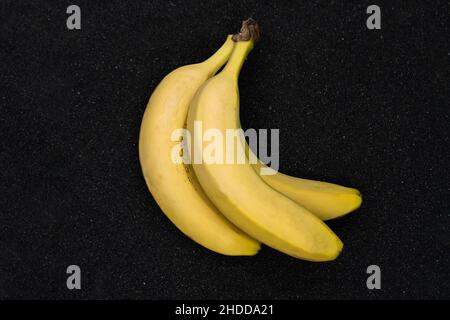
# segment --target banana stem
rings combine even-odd
[[[255,42],[259,41],[260,37],[260,30],[259,26],[256,21],[251,18],[248,19],[243,21],[242,26],[240,32],[234,35],[233,37],[233,41],[238,42],[243,41],[247,41],[251,40]]]
[[[253,49],[254,43],[258,41],[260,37],[260,32],[258,24],[252,19],[247,20],[243,21],[241,31],[233,36],[233,41],[236,42],[233,51],[229,60],[222,72],[223,74],[227,74],[231,76],[238,77],[241,69],[246,58],[250,51]]]
[[[201,63],[208,71],[209,76],[214,75],[225,63],[228,59],[234,47],[234,39],[232,41],[233,35],[229,35],[224,43],[213,55],[203,62]]]

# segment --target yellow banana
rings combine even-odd
[[[142,170],[148,187],[156,201],[167,216],[183,233],[206,248],[225,255],[255,255],[260,247],[259,243],[238,229],[223,216],[205,195],[190,167],[180,163],[174,163],[171,156],[174,146],[180,142],[171,141],[172,132],[185,126],[189,104],[192,98],[201,85],[219,69],[227,60],[233,48],[233,42],[230,35],[227,40],[219,50],[205,62],[186,66],[176,69],[165,77],[157,87],[151,96],[142,120],[139,143],[139,156]]]
[[[263,181],[250,164],[232,164],[208,163],[204,161],[198,164],[194,162],[193,167],[197,177],[201,185],[210,199],[225,216],[243,231],[262,242],[289,255],[311,261],[325,261],[335,259],[339,254],[343,245],[339,238],[319,219],[289,198],[276,191]],[[246,20],[241,31],[235,38],[236,43],[229,61],[223,70],[216,76],[207,81],[197,93],[190,105],[187,122],[189,131],[193,133],[193,147],[201,149],[203,137],[195,134],[196,121],[201,121],[204,130],[217,130],[226,137],[226,129],[240,129],[239,110],[238,75],[246,57],[253,46],[253,42],[259,35],[258,27],[253,20]],[[245,143],[238,140],[238,148],[245,153]],[[224,145],[223,153],[227,152]]]
[[[272,175],[260,175],[263,180],[274,189],[282,193],[313,213],[319,218],[323,220],[335,219],[353,211],[360,207],[362,200],[360,192],[356,189],[345,187],[335,184],[320,181],[298,178],[277,172]],[[260,173],[260,169],[266,166],[259,161],[253,166],[257,173]]]

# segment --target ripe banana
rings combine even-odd
[[[202,63],[185,66],[177,69],[166,76],[157,87],[151,96],[142,120],[139,143],[139,157],[144,177],[148,187],[158,204],[170,220],[186,235],[206,248],[225,255],[253,255],[257,253],[260,247],[259,243],[245,234],[228,221],[217,209],[203,192],[191,168],[181,163],[177,164],[172,161],[171,154],[174,146],[180,142],[171,141],[171,136],[174,131],[185,126],[189,104],[192,98],[201,85],[219,69],[227,60],[233,48],[233,42],[230,35],[223,46],[212,56]]]
[[[237,226],[250,235],[264,243],[289,255],[311,261],[325,261],[335,259],[339,254],[343,245],[339,238],[319,219],[289,198],[276,191],[263,181],[250,164],[209,164],[204,161],[199,164],[193,164],[194,171],[201,185],[210,199],[225,216]],[[187,125],[190,132],[194,132],[195,121],[201,121],[203,128],[217,130],[226,136],[226,129],[240,129],[239,108],[238,75],[246,57],[253,46],[253,42],[259,37],[259,31],[255,22],[249,19],[245,21],[240,33],[234,37],[236,43],[228,63],[218,75],[208,80],[196,94],[189,108]],[[193,134],[193,141],[194,148],[201,148],[203,137]],[[244,153],[246,147],[244,142],[238,141],[238,147]],[[224,145],[224,155],[227,150]]]
[[[319,218],[323,220],[335,219],[353,211],[360,207],[362,200],[360,192],[356,189],[345,187],[335,184],[320,181],[298,178],[277,172],[272,175],[260,175],[263,180],[274,189],[280,192],[313,213]],[[259,161],[252,165],[258,174],[261,168],[266,167],[262,162]]]

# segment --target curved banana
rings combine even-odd
[[[294,177],[278,172],[271,175],[260,175],[260,169],[266,167],[262,162],[258,161],[253,167],[263,180],[274,189],[282,193],[302,206],[313,213],[319,218],[323,220],[329,220],[341,217],[359,208],[362,202],[362,198],[360,192],[356,189],[325,182]]]
[[[289,255],[311,261],[325,261],[335,259],[339,254],[343,245],[339,238],[319,219],[289,198],[276,191],[263,181],[250,164],[214,164],[203,162],[199,164],[194,163],[193,168],[201,185],[210,199],[228,219],[245,232],[264,243]],[[255,22],[249,19],[245,21],[240,33],[235,38],[236,43],[230,59],[221,73],[207,81],[203,87],[198,91],[191,103],[188,115],[188,129],[193,135],[194,150],[200,148],[203,157],[202,142],[203,137],[195,134],[195,121],[200,121],[205,131],[211,129],[218,131],[225,137],[227,129],[240,129],[239,110],[238,75],[245,59],[259,35],[259,31]],[[245,153],[245,144],[241,141],[237,143],[241,151]]]
[[[225,255],[255,255],[260,247],[259,243],[245,234],[228,221],[209,200],[202,190],[191,169],[182,163],[174,163],[171,156],[174,146],[180,142],[170,140],[174,131],[185,126],[189,104],[197,89],[226,62],[233,48],[233,42],[230,35],[227,40],[219,50],[205,62],[186,66],[176,69],[164,78],[152,94],[142,120],[139,143],[139,156],[142,170],[148,187],[156,201],[167,216],[183,233],[206,248]]]

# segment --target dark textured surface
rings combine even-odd
[[[82,31],[66,30],[66,7],[73,2],[1,0],[0,38],[0,298],[279,298],[312,299],[449,298],[449,209],[448,161],[449,133],[447,23],[449,10],[445,1],[377,1],[382,9],[382,31],[367,31],[365,9],[373,1],[297,1],[293,2],[223,1],[77,1],[82,11]],[[182,235],[161,212],[146,187],[140,172],[137,145],[140,121],[149,96],[162,77],[176,67],[205,59],[220,46],[226,34],[237,31],[241,19],[252,15],[262,26],[262,38],[246,62],[240,81],[243,127],[280,128],[281,172],[360,188],[364,196],[363,207],[354,214],[329,224],[345,242],[345,251],[334,263],[316,264],[296,260],[266,247],[257,256],[249,258],[225,257],[209,252]],[[82,266],[82,290],[76,292],[65,289],[66,267],[72,263]],[[366,287],[366,268],[375,263],[382,269],[382,291],[369,291]]]

